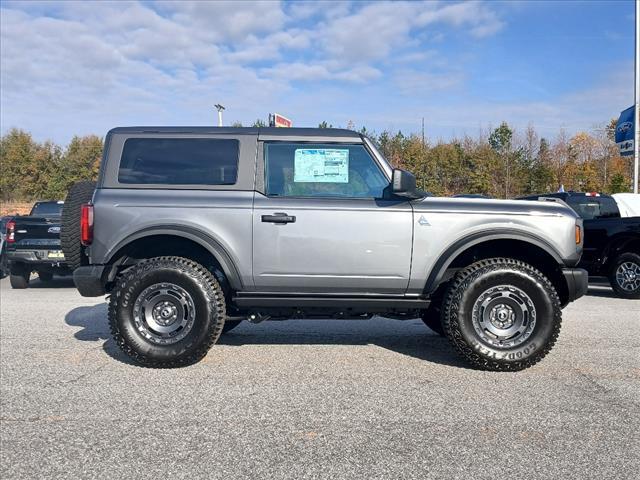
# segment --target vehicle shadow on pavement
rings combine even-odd
[[[73,282],[73,278],[71,276],[63,277],[56,276],[50,281],[44,282],[37,278],[37,276],[32,276],[29,285],[29,289],[55,289],[70,288],[75,289],[75,286]]]
[[[92,306],[84,306],[75,308],[66,314],[65,319],[66,324],[73,327],[82,327],[82,329],[75,332],[74,337],[78,340],[90,342],[104,341],[103,346],[103,350],[111,357],[121,362],[132,365],[134,364],[125,354],[121,352],[112,338],[108,324],[107,315],[107,303],[103,303]]]
[[[268,321],[255,325],[245,322],[219,339],[218,345],[238,346],[255,345],[346,345],[363,346],[372,345],[418,359],[434,363],[463,368],[470,368],[457,355],[447,339],[434,333],[419,320],[398,321],[378,317],[370,320],[306,320]]]
[[[66,314],[65,319],[65,324],[76,327],[82,327],[82,329],[74,333],[74,337],[79,340],[86,341],[110,340],[111,336],[107,322],[107,306],[105,302],[94,306],[84,306],[75,308]]]
[[[439,336],[426,327],[421,320],[409,320],[405,321],[391,320],[378,317],[370,320],[306,320],[268,321],[255,325],[245,322],[235,329],[220,337],[217,345],[232,346],[261,345],[346,345],[361,346],[374,345],[407,356],[434,363],[463,368],[469,368],[455,353],[453,348],[445,338]],[[134,364],[118,347],[111,337],[107,319],[107,303],[103,303],[92,306],[76,307],[65,315],[65,323],[71,327],[83,327],[73,334],[77,340],[91,342],[104,341],[103,349],[108,356],[127,364]],[[354,355],[358,355],[360,351],[354,351]],[[211,354],[215,354],[215,347]]]

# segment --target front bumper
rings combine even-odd
[[[105,295],[105,281],[103,280],[105,275],[105,266],[101,265],[96,265],[92,266],[83,266],[74,270],[73,275],[74,283],[80,294],[85,297],[96,297]]]
[[[585,295],[588,289],[588,273],[586,270],[579,268],[564,268],[562,271],[567,285],[568,295],[567,303],[571,302]]]

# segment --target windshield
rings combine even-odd
[[[44,202],[40,203],[36,203],[32,209],[30,215],[35,216],[60,216],[62,211],[63,202]]]

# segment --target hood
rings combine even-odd
[[[557,216],[568,216],[578,219],[578,215],[563,202],[547,201],[509,200],[472,198],[428,197],[412,202],[415,212],[443,212],[476,214],[499,215]]]

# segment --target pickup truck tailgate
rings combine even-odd
[[[48,218],[42,217],[15,217],[15,242],[12,247],[17,249],[49,246],[54,247],[59,247],[60,243],[60,217],[54,217]]]

